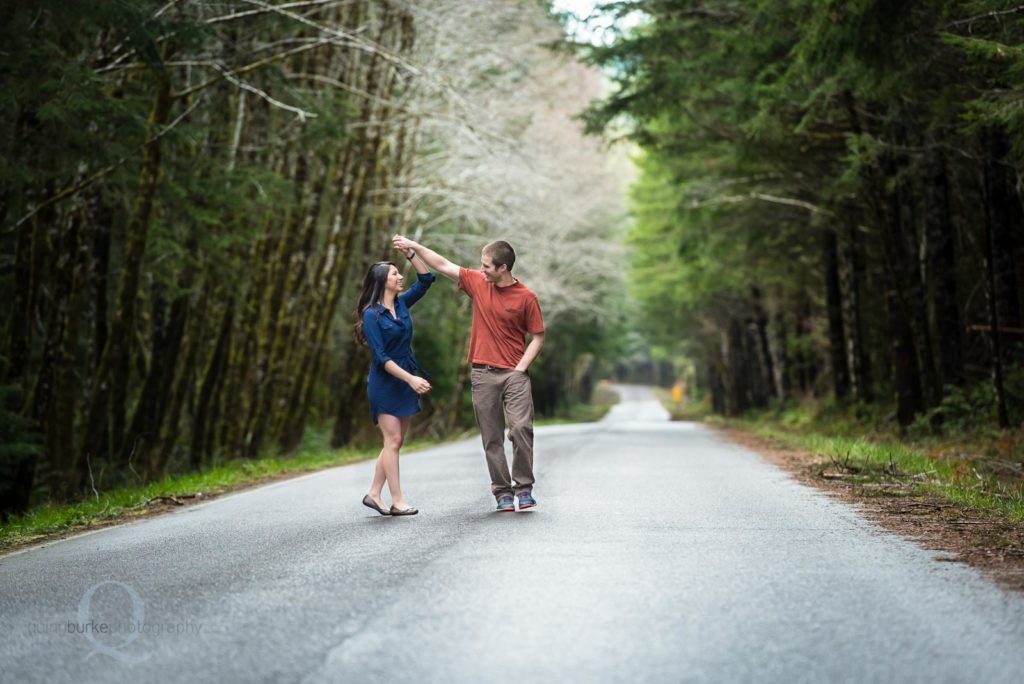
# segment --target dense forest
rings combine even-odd
[[[598,46],[579,39],[572,48],[615,80],[613,89],[585,112],[590,131],[631,140],[638,146],[639,178],[632,191],[631,286],[643,312],[638,324],[666,355],[680,354],[693,361],[695,383],[711,396],[714,410],[733,415],[808,397],[833,400],[891,423],[938,432],[948,427],[1020,426],[1024,416],[1024,204],[1024,44],[1024,6],[1006,1],[885,0],[756,2],[751,0],[638,0],[601,3],[591,23],[615,14],[620,28]]]
[[[586,397],[602,375],[664,383],[685,375],[691,396],[707,395],[714,411],[731,415],[813,397],[907,428],[1019,427],[1024,419],[1024,6],[1002,1],[632,0],[598,3],[591,24],[619,20],[599,38],[567,40],[549,2],[530,0],[131,0],[114,3],[0,0],[0,514],[239,459],[298,450],[312,431],[328,431],[333,447],[373,440],[364,398],[368,355],[349,335],[355,288],[370,263],[393,258],[389,237],[404,232],[471,268],[488,240],[506,238],[520,251],[515,273],[540,295],[549,333],[534,373],[536,409],[546,416]],[[469,302],[443,279],[417,307],[417,355],[435,379],[413,430],[442,437],[472,424],[464,359]],[[633,173],[628,220],[622,197]]]
[[[365,394],[368,355],[350,336],[355,288],[371,262],[394,258],[389,236],[405,232],[468,267],[477,267],[482,244],[503,237],[520,250],[515,273],[541,296],[549,339],[534,373],[538,412],[548,414],[590,392],[620,307],[610,298],[623,289],[621,231],[624,167],[571,118],[602,92],[600,72],[550,48],[563,34],[548,5],[534,0],[136,0],[89,2],[3,0],[0,4],[0,333],[0,431],[0,511],[4,514],[234,459],[295,450],[310,428],[329,430],[333,447],[372,436]],[[417,355],[435,378],[414,429],[441,436],[472,424],[464,359],[469,303],[443,278],[417,307]]]

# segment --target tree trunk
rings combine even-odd
[[[183,276],[181,291],[172,304],[168,321],[158,320],[154,312],[155,335],[150,367],[136,406],[135,413],[122,450],[122,461],[126,462],[133,451],[139,455],[147,471],[152,470],[148,462],[150,452],[157,443],[166,412],[167,405],[177,365],[189,311],[191,281],[192,275],[189,268]],[[194,241],[187,249],[194,253],[195,247]]]
[[[824,234],[824,253],[826,298],[829,327],[829,355],[832,373],[834,394],[837,400],[843,401],[850,395],[850,376],[847,363],[845,335],[842,311],[842,295],[840,285],[838,243],[836,232],[827,229]]]
[[[357,418],[369,416],[366,406],[366,377],[368,370],[365,350],[359,347],[353,339],[347,346],[345,357],[348,361],[343,372],[338,390],[338,403],[330,443],[331,448],[339,448],[349,445],[356,431]]]
[[[321,205],[321,198],[326,182],[326,169],[323,165],[314,182],[310,183],[308,161],[301,155],[297,161],[295,180],[298,190],[294,217],[278,244],[277,259],[280,267],[274,278],[264,328],[260,336],[262,347],[260,357],[264,359],[262,377],[249,428],[251,437],[247,455],[254,457],[262,445],[267,431],[275,426],[272,417],[274,401],[281,399],[289,352],[287,347],[295,321],[294,303],[306,272],[305,266],[309,258]]]
[[[794,327],[796,347],[794,353],[794,369],[799,390],[802,395],[813,394],[818,371],[817,363],[814,355],[813,334],[813,315],[811,302],[806,293],[801,293],[795,305]]]
[[[775,384],[774,379],[775,371],[768,338],[768,317],[763,304],[763,298],[760,288],[755,285],[751,285],[750,289],[753,318],[751,331],[754,354],[757,363],[758,393],[758,405],[763,406],[767,405],[768,397],[774,395]],[[784,397],[776,397],[780,399]]]
[[[846,334],[846,354],[851,393],[856,401],[871,402],[874,398],[874,392],[870,362],[864,341],[863,320],[861,313],[861,295],[865,270],[859,242],[858,228],[855,222],[847,221],[845,225],[844,239],[839,242],[840,279],[840,290],[844,330]],[[848,208],[849,213],[853,213],[854,209]]]
[[[740,321],[733,317],[728,323],[726,364],[728,369],[727,392],[729,399],[729,415],[738,415],[748,410],[751,406],[748,390],[746,351],[744,347],[744,329]]]
[[[999,427],[1008,428],[1009,420],[1004,379],[1004,365],[1002,345],[999,331],[1002,326],[1010,327],[1010,323],[1004,319],[1004,315],[1011,317],[1014,315],[1013,299],[1002,286],[1004,274],[1000,272],[1006,262],[999,254],[999,236],[1005,233],[1007,220],[1006,194],[1002,171],[998,166],[998,159],[993,157],[993,153],[1000,151],[1001,134],[989,131],[987,135],[988,142],[984,168],[985,208],[986,226],[985,245],[986,289],[989,324],[989,340],[992,368],[992,379]]]
[[[94,366],[91,371],[97,370],[108,339],[108,283],[110,263],[110,224],[112,219],[110,209],[101,204],[102,200],[97,196],[92,207],[96,208],[92,213],[91,220],[94,227],[93,238],[93,263],[91,271],[91,283],[93,299],[93,354]]]
[[[202,465],[204,455],[210,453],[213,447],[213,433],[217,424],[217,415],[211,411],[211,407],[216,407],[215,394],[223,379],[228,361],[231,333],[234,320],[235,298],[231,297],[225,307],[213,352],[204,374],[194,413],[193,432],[189,460],[191,468],[198,469]]]
[[[5,338],[6,351],[2,360],[4,371],[2,377],[5,382],[21,381],[27,370],[28,358],[31,313],[34,296],[28,286],[31,281],[31,259],[34,228],[34,222],[26,221],[18,230],[15,250],[13,275],[14,283],[11,317],[8,322]]]
[[[272,222],[278,218],[271,213],[267,218],[261,236],[252,248],[250,262],[254,265],[252,278],[249,283],[243,304],[238,334],[231,339],[224,389],[219,398],[219,421],[213,424],[217,435],[217,443],[230,457],[246,455],[248,421],[246,419],[251,404],[255,373],[253,362],[256,352],[258,328],[272,261],[269,234]]]
[[[961,386],[964,380],[962,342],[963,331],[958,304],[955,240],[949,200],[949,189],[945,161],[940,151],[933,147],[928,154],[927,165],[927,196],[925,216],[928,252],[929,277],[932,282],[931,294],[939,356],[941,381],[943,385]]]
[[[985,133],[985,188],[988,216],[988,238],[992,246],[992,261],[991,268],[995,283],[994,294],[999,322],[1002,327],[1021,327],[1020,303],[1017,288],[1016,266],[1014,260],[1014,231],[1021,231],[1019,211],[1013,206],[1018,202],[1004,161],[1009,152],[1005,132],[991,127]]]
[[[284,451],[293,450],[301,438],[317,372],[321,365],[322,350],[352,263],[352,248],[357,236],[353,226],[365,226],[364,209],[380,160],[384,130],[391,111],[387,101],[395,76],[395,67],[386,65],[376,52],[371,58],[366,77],[366,92],[377,96],[366,100],[360,120],[373,123],[361,129],[359,137],[351,142],[346,162],[342,164],[343,178],[326,260],[318,274],[325,291],[307,329],[307,338],[311,343],[310,351],[302,361],[297,382],[291,398],[286,424],[280,433],[279,444]],[[396,14],[390,6],[385,6],[378,41],[381,45],[393,44]]]
[[[885,301],[893,364],[893,377],[897,403],[897,419],[900,426],[905,427],[911,424],[918,413],[923,410],[923,404],[916,356],[914,352],[912,332],[903,311],[893,278],[886,277]]]
[[[206,308],[206,299],[198,296],[195,303],[190,301],[188,307],[188,325],[184,334],[182,358],[184,359],[176,376],[172,378],[170,396],[168,402],[167,418],[161,427],[158,445],[153,456],[150,460],[150,470],[148,476],[150,480],[157,479],[165,474],[168,463],[181,435],[180,424],[181,413],[194,382],[201,344],[204,339]]]
[[[787,328],[784,307],[778,306],[772,320],[769,339],[773,358],[775,392],[780,401],[785,401],[790,395],[789,367],[789,355],[787,347]]]
[[[83,452],[89,456],[98,456],[117,453],[120,439],[124,433],[126,388],[129,379],[130,343],[135,323],[135,309],[141,267],[160,168],[160,130],[167,121],[171,108],[170,83],[162,79],[157,86],[157,92],[150,118],[151,137],[145,145],[139,181],[139,186],[131,219],[127,227],[122,262],[122,272],[117,295],[115,316],[92,383],[92,399],[86,424],[86,435]]]
[[[882,238],[883,267],[882,276],[889,336],[891,343],[898,421],[901,427],[909,425],[917,414],[924,409],[923,389],[932,389],[926,379],[928,372],[919,365],[919,359],[931,357],[927,352],[919,352],[915,345],[924,342],[913,327],[916,304],[912,299],[915,290],[909,282],[920,279],[911,272],[916,261],[907,253],[904,235],[904,203],[911,200],[901,191],[903,184],[898,182],[895,189],[883,188],[881,179],[897,179],[901,168],[892,153],[884,153],[880,169],[883,177],[875,184],[875,192],[883,195],[878,204]]]
[[[706,352],[709,360],[707,364],[708,383],[712,399],[712,411],[720,415],[729,415],[730,405],[724,375],[724,368],[721,345],[708,344]],[[724,339],[720,333],[720,339]]]
[[[83,295],[89,266],[85,250],[80,249],[89,232],[83,225],[83,212],[79,211],[72,217],[62,251],[71,275],[59,276],[58,283],[66,279],[67,287],[61,298],[63,305],[59,356],[53,373],[52,396],[47,402],[47,415],[40,414],[44,426],[44,452],[50,462],[48,483],[50,498],[57,501],[66,500],[78,491],[80,484],[74,437],[76,393],[76,366]],[[65,269],[58,267],[58,274]]]

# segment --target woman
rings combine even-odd
[[[366,275],[356,306],[354,334],[357,341],[370,347],[373,357],[368,378],[368,396],[373,423],[381,429],[384,444],[376,463],[375,474],[369,490],[362,503],[383,515],[416,515],[418,510],[408,505],[402,493],[399,476],[399,451],[411,422],[411,416],[420,411],[419,396],[431,390],[430,382],[414,373],[420,369],[412,353],[413,324],[408,309],[425,294],[435,277],[414,250],[405,253],[417,272],[417,282],[406,292],[402,293],[404,278],[392,262],[375,263]],[[386,481],[393,501],[390,509],[385,509],[381,496]]]

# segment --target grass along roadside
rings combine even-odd
[[[659,397],[675,420],[694,420],[725,428],[747,431],[766,441],[773,448],[803,452],[811,458],[803,458],[803,464],[817,479],[842,481],[859,487],[856,492],[866,497],[881,488],[891,492],[900,487],[907,496],[935,496],[980,512],[993,513],[1015,522],[1024,522],[1024,454],[1018,453],[1024,434],[980,431],[971,434],[939,435],[916,433],[902,437],[873,419],[857,418],[852,413],[832,407],[794,406],[780,412],[772,411],[754,412],[739,418],[726,418],[712,414],[706,403],[674,404],[667,391],[658,391]]]
[[[47,504],[0,524],[0,553],[38,543],[161,513],[183,505],[205,501],[230,492],[323,469],[375,458],[381,449],[378,445],[357,449],[331,449],[327,444],[327,432],[310,430],[301,448],[292,455],[230,461],[195,473],[172,476],[148,484],[99,492],[77,503]],[[561,417],[536,421],[538,425],[599,421],[617,400],[617,395],[600,386],[594,393],[593,404],[574,404]],[[413,440],[402,447],[404,453],[471,436],[473,432],[465,432],[446,439]]]
[[[973,465],[971,459],[943,457],[926,447],[884,440],[877,442],[861,438],[828,435],[812,432],[808,434],[794,433],[763,422],[762,421],[720,421],[726,425],[747,429],[783,448],[806,451],[819,457],[817,462],[808,464],[817,476],[826,480],[842,480],[856,486],[855,492],[865,497],[887,485],[890,494],[895,488],[902,488],[906,496],[935,496],[979,512],[993,513],[1015,522],[1024,522],[1024,487],[1001,479]]]
[[[286,457],[279,456],[227,462],[196,473],[168,477],[148,484],[99,492],[77,503],[47,504],[0,525],[0,552],[8,551],[34,543],[152,515],[183,505],[205,501],[229,492],[276,480],[294,477],[306,473],[374,458],[379,454],[379,446],[359,449],[306,448]],[[440,440],[418,440],[402,448],[405,453],[437,444]]]

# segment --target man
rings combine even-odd
[[[520,510],[536,506],[533,496],[533,400],[528,368],[538,355],[544,343],[544,324],[537,296],[511,274],[516,252],[506,241],[488,243],[482,250],[480,271],[474,271],[460,267],[433,251],[400,235],[393,237],[394,246],[411,258],[417,255],[433,270],[453,280],[474,301],[468,360],[472,364],[471,377],[473,405],[482,440],[498,512],[515,511],[514,497],[518,497]],[[505,415],[513,448],[511,477],[504,451]]]

